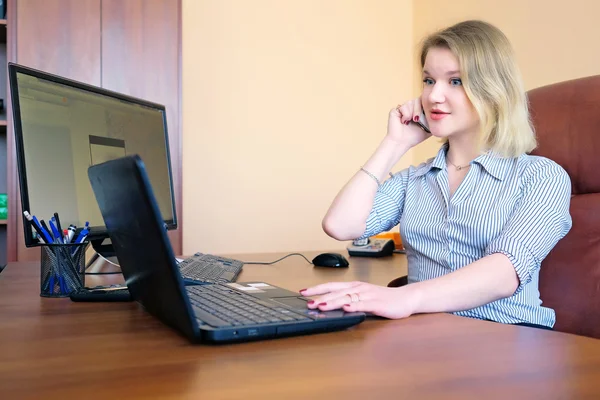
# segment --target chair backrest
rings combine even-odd
[[[555,330],[600,338],[600,75],[557,83],[528,91],[531,115],[538,139],[538,147],[531,153],[552,159],[566,170],[572,181],[571,213],[573,224],[571,231],[560,241],[543,262],[540,273],[540,291],[543,304],[556,310],[557,319]]]

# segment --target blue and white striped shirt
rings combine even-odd
[[[490,254],[501,253],[507,256],[514,266],[520,283],[513,295],[473,309],[455,312],[457,315],[506,323],[529,323],[553,327],[555,322],[555,310],[542,306],[538,285],[540,264],[557,242],[568,233],[572,224],[569,208],[571,193],[571,181],[565,170],[549,159],[525,154],[515,158],[504,158],[489,152],[473,160],[466,177],[450,198],[446,160],[447,144],[443,144],[436,157],[416,167],[410,167],[396,174],[381,185],[376,194],[373,208],[368,218],[363,238],[387,231],[400,223],[400,233],[407,252],[409,283],[432,279],[447,274]]]

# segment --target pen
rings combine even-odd
[[[59,285],[59,293],[63,294],[67,294],[68,290],[65,281],[63,267],[63,262],[64,262],[63,258],[62,249],[58,248],[56,253],[57,259],[57,278]]]
[[[89,233],[89,231],[88,227],[90,223],[86,221],[84,228],[82,229],[77,237],[74,242],[75,244],[79,244],[84,242],[87,237]],[[73,248],[70,253],[74,255],[77,250],[77,246],[73,246]]]
[[[50,228],[51,226],[52,233],[54,237],[54,243],[62,243],[61,234],[58,230],[53,221],[53,218],[51,218],[49,222]]]
[[[75,241],[75,243],[82,243],[88,235],[89,231],[88,226],[89,228],[89,223],[87,220],[84,227],[82,230]]]
[[[26,218],[29,222],[36,232],[38,236],[38,240],[42,243],[45,243],[45,236],[38,221],[33,219],[35,218],[31,216],[28,211],[24,211],[23,213]]]
[[[57,212],[54,213],[54,218],[58,232],[59,232],[59,238],[62,243],[64,243],[63,235],[63,231],[61,227],[59,216]]]
[[[32,217],[33,223],[37,225],[40,229],[42,231],[43,237],[47,244],[48,243],[52,243],[53,241],[52,235],[50,234],[49,230],[45,224],[43,220],[39,221],[37,219],[34,215]]]
[[[51,231],[42,218],[39,222],[40,225],[43,229],[47,235],[50,240],[49,239],[48,243],[53,243],[54,239],[51,233]]]

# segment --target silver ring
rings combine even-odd
[[[354,302],[358,302],[360,301],[360,297],[358,293],[354,293],[350,294],[351,297],[351,301]]]

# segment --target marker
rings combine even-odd
[[[71,243],[75,234],[76,230],[76,226],[75,226],[71,224],[68,228],[67,239],[67,243]]]

